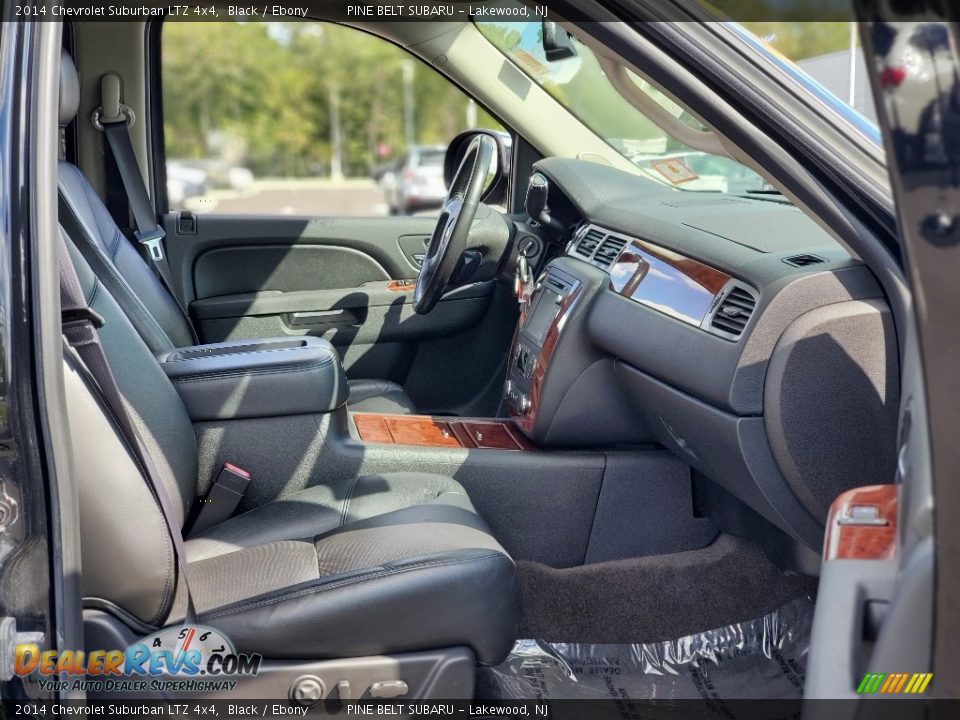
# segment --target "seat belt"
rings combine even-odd
[[[143,339],[155,354],[175,348],[175,343],[159,323],[107,255],[69,203],[61,189],[58,193],[59,223],[100,281],[115,299]]]
[[[197,336],[188,312],[181,302],[174,288],[170,267],[164,251],[163,242],[166,233],[157,222],[156,211],[149,197],[131,141],[128,128],[134,121],[133,111],[121,102],[120,77],[114,73],[108,73],[101,78],[101,106],[94,114],[93,125],[104,132],[127,197],[136,228],[133,234],[139,243],[146,248],[147,254],[158,277],[179,308],[196,342]]]
[[[110,410],[116,423],[133,451],[160,509],[173,545],[180,580],[186,595],[185,624],[197,625],[197,617],[188,578],[187,559],[181,531],[172,508],[172,503],[149,453],[128,411],[99,339],[97,328],[104,326],[103,318],[90,308],[86,301],[64,239],[60,233],[58,245],[58,256],[60,268],[61,315],[63,336],[79,361],[79,365],[91,390],[97,391]]]

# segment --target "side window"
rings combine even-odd
[[[446,144],[460,131],[474,127],[503,128],[455,85],[415,57],[384,40],[352,28],[319,22],[208,23],[166,22],[162,30],[161,63],[168,204],[171,210],[187,209],[197,213],[326,216],[436,213],[446,192],[442,167]]]

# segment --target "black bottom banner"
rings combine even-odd
[[[55,718],[139,717],[192,718],[313,718],[326,717],[349,718],[509,718],[542,718],[550,720],[635,720],[721,718],[729,720],[836,720],[847,718],[853,720],[954,719],[960,716],[960,701],[876,699],[797,701],[747,700],[625,700],[487,701],[425,701],[363,700],[348,702],[322,701],[308,708],[282,700],[243,700],[234,701],[193,701],[189,702],[120,700],[116,701],[31,701],[3,700],[3,716],[10,718]]]

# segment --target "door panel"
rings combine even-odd
[[[419,268],[422,264],[430,237],[429,235],[404,235],[399,238],[398,242],[403,253],[408,262],[415,267]]]
[[[290,335],[312,335],[326,338],[338,346],[384,342],[410,342],[431,339],[464,331],[478,323],[486,311],[493,288],[492,281],[453,290],[429,315],[418,315],[413,311],[412,292],[391,290],[387,282],[380,281],[351,288],[290,292],[272,291],[226,295],[198,300],[191,304],[191,312],[199,325],[204,338],[214,342],[255,337]]]
[[[424,239],[432,233],[436,219],[427,217],[357,218],[295,218],[291,217],[204,215],[193,216],[193,227],[188,231],[178,221],[180,213],[168,213],[162,218],[172,269],[188,300],[220,294],[270,290],[317,289],[321,287],[344,287],[372,280],[413,278],[419,269],[401,248],[400,241],[407,236]],[[300,257],[309,257],[300,253],[317,252],[317,259],[324,253],[336,262],[336,266],[323,268],[316,279],[316,285],[280,287],[291,278],[286,269],[275,278],[269,276],[280,261],[288,262],[288,250]],[[252,260],[264,264],[263,268],[244,268],[235,285],[230,284],[230,271],[210,264],[198,268],[198,260],[202,255],[225,248],[234,251],[251,248],[271,249],[270,258],[258,256]],[[257,274],[279,285],[249,287],[241,281]],[[337,282],[337,273],[345,270],[353,272],[365,266],[369,277],[358,274]],[[309,269],[295,272],[301,279],[309,276]],[[202,289],[217,290],[204,295],[196,294]],[[329,285],[323,285],[325,275],[333,279]],[[339,257],[331,258],[329,252],[336,252]],[[223,274],[227,277],[226,283],[219,279]]]
[[[301,245],[288,246],[280,245],[259,245],[218,248],[200,254],[195,262],[193,276],[197,299],[240,293],[252,293],[263,289],[286,292],[352,287],[371,281],[390,279],[386,270],[368,254],[351,248],[333,245]]]
[[[349,378],[385,378],[402,384],[414,377],[417,404],[434,412],[456,412],[465,405],[485,414],[495,413],[499,384],[494,376],[506,351],[515,318],[502,302],[491,303],[502,290],[493,279],[452,290],[428,316],[414,313],[412,286],[389,282],[416,277],[417,263],[436,221],[428,217],[342,218],[243,217],[216,215],[192,216],[192,223],[185,223],[179,213],[163,216],[172,275],[188,305],[203,343],[263,337],[310,335],[325,338],[338,348]],[[477,352],[489,353],[488,373],[458,377],[455,388],[423,381],[436,375],[461,348],[467,354],[457,362],[477,362]],[[475,406],[471,399],[484,398]]]

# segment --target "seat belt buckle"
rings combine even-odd
[[[228,462],[223,467],[207,494],[199,503],[189,530],[189,535],[194,536],[228,519],[233,515],[240,503],[251,480],[251,474],[245,470],[233,464]]]
[[[162,241],[165,237],[165,231],[158,225],[155,229],[142,233],[135,230],[134,235],[139,242],[146,247],[151,260],[154,262],[161,262],[164,258],[164,254]]]

